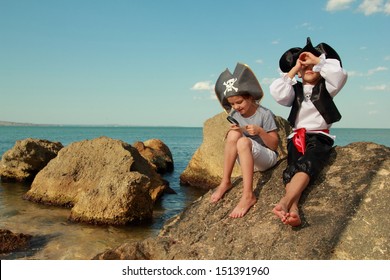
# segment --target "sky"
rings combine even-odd
[[[275,115],[287,118],[290,109],[277,104],[268,91],[270,83],[280,75],[278,63],[280,56],[291,47],[304,47],[309,36],[315,46],[323,41],[333,47],[341,57],[343,66],[349,75],[347,83],[334,100],[343,118],[332,127],[349,128],[390,128],[390,35],[390,0],[337,0],[323,1],[301,0],[290,1],[230,0],[106,0],[0,0],[0,121],[23,122],[43,124],[171,126],[202,127],[205,121],[223,111],[215,96],[214,85],[219,75],[227,68],[233,71],[237,62],[248,64],[256,75],[264,91],[262,105],[272,110]]]

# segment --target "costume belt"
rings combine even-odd
[[[293,143],[296,148],[300,153],[304,154],[306,149],[306,130],[305,128],[302,128],[294,130],[295,133],[292,139]],[[307,132],[310,132],[314,133],[323,132],[329,134],[329,130],[327,129],[323,130],[312,130]]]

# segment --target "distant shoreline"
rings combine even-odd
[[[0,127],[5,126],[19,126],[21,127],[26,126],[47,127],[64,127],[68,126],[72,127],[162,127],[160,126],[156,126],[150,125],[150,126],[123,124],[69,124],[42,124],[26,123],[14,122],[4,121],[0,121]],[[366,129],[379,130],[383,129],[386,130],[390,129],[390,128],[367,128],[345,127],[333,127],[330,129]],[[189,128],[201,128],[203,127],[172,126],[165,126],[168,127]]]
[[[4,121],[0,121],[0,126],[41,126],[39,125],[38,125],[30,123],[24,123],[12,122]]]
[[[118,124],[44,124],[24,123],[14,122],[4,121],[0,121],[0,127],[53,127],[168,127],[189,128],[201,128],[203,127],[177,126],[155,126],[133,125],[127,124],[129,125],[123,124],[124,125]]]

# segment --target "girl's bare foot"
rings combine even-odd
[[[238,204],[233,210],[229,216],[233,218],[239,218],[243,217],[256,202],[257,200],[254,194],[253,194],[249,197],[245,197],[243,196],[240,200]]]
[[[213,204],[214,203],[218,202],[227,191],[232,187],[231,183],[221,183],[216,189],[211,196],[210,200]]]

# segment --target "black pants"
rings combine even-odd
[[[309,175],[311,181],[313,180],[325,166],[329,158],[332,147],[334,143],[333,139],[325,135],[321,134],[306,134],[306,149],[305,154],[298,152],[293,143],[291,138],[289,139],[287,147],[288,151],[288,167],[284,170],[283,175],[283,180],[284,184],[289,183],[294,175],[299,172],[303,172]]]

